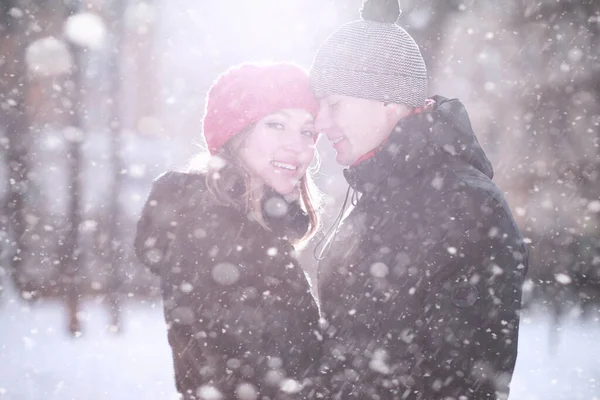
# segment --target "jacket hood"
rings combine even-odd
[[[493,175],[493,168],[475,136],[468,114],[463,104],[458,99],[449,99],[439,96],[434,96],[435,105],[433,110],[410,116],[399,121],[389,138],[374,156],[344,171],[347,180],[354,189],[363,192],[371,190],[373,186],[377,187],[387,180],[392,179],[394,186],[407,184],[413,178],[425,170],[448,170],[467,165],[472,166],[491,179]]]
[[[176,237],[176,230],[179,222],[186,218],[201,218],[210,212],[210,207],[222,207],[227,205],[220,203],[207,188],[205,175],[197,173],[168,172],[155,179],[149,196],[137,225],[137,231],[134,244],[137,257],[153,271],[157,273],[169,250],[170,245]],[[297,201],[293,202],[288,202],[276,192],[268,188],[263,194],[261,204],[263,216],[266,225],[273,233],[291,240],[301,238],[308,229],[309,219]],[[221,173],[221,179],[226,179],[226,190],[230,191],[233,197],[239,196],[245,192],[240,179],[236,179],[224,169]],[[239,208],[232,205],[228,207],[232,213],[243,214]],[[232,228],[223,226],[222,229]]]

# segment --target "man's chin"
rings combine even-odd
[[[338,153],[336,156],[336,162],[341,166],[347,167],[353,164],[353,160],[349,159],[346,155]]]

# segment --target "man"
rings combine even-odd
[[[322,366],[328,399],[506,399],[516,359],[521,289],[528,263],[526,248],[502,193],[491,180],[493,169],[474,135],[467,112],[459,101],[437,97],[427,100],[427,71],[419,49],[408,33],[394,23],[400,11],[396,1],[366,1],[361,20],[344,25],[327,40],[318,51],[311,70],[312,87],[322,100],[316,129],[326,135],[336,149],[338,163],[349,167],[343,172],[348,183],[361,197],[339,227],[319,266],[319,290],[323,315],[324,357]]]

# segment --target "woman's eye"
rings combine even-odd
[[[283,124],[275,122],[270,122],[266,124],[269,128],[280,130],[284,130],[285,128]]]
[[[330,110],[334,111],[338,109],[340,105],[340,101],[330,104]]]
[[[314,130],[304,130],[300,133],[304,136],[310,137],[314,137],[315,135],[315,134]]]

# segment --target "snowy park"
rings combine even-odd
[[[143,304],[132,302],[124,305],[125,325],[122,332],[116,333],[111,327],[106,309],[99,300],[87,302],[81,312],[85,332],[74,338],[67,334],[65,312],[59,303],[29,304],[8,292],[0,308],[0,357],[3,361],[0,370],[0,399],[13,400],[61,399],[68,400],[96,400],[105,399],[124,400],[133,398],[156,399],[177,399],[177,393],[174,387],[172,362],[160,302]],[[557,327],[544,312],[526,312],[521,325],[517,364],[511,387],[511,400],[600,400],[600,320],[585,321],[572,314],[566,316]]]
[[[422,393],[444,393],[444,400],[476,400],[503,395],[510,374],[510,400],[600,400],[600,1],[590,0],[219,0],[0,0],[0,400],[181,399],[177,384],[203,400],[278,398],[255,387],[305,399],[399,398],[424,400]],[[310,375],[332,378],[319,389]],[[270,377],[255,386],[245,381],[253,376]]]

